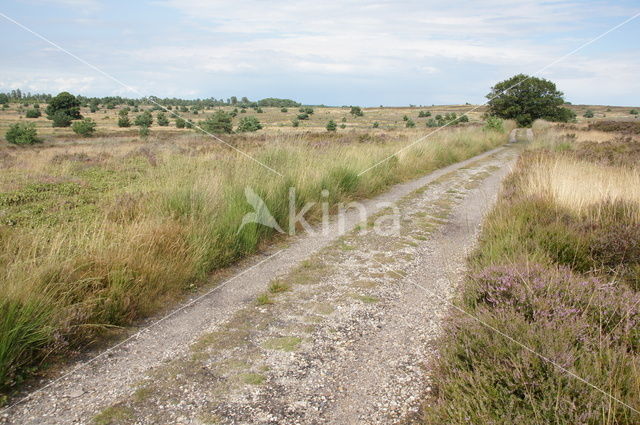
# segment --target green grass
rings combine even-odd
[[[268,340],[263,344],[264,348],[289,352],[295,351],[300,343],[302,342],[302,338],[291,336],[286,336],[284,337],[279,337]]]

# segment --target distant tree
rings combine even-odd
[[[232,105],[236,105],[238,102],[238,100],[236,96],[231,96],[230,101],[230,102]]]
[[[169,120],[165,114],[166,113],[160,112],[158,112],[156,116],[156,120],[158,125],[161,126],[168,126],[169,124]]]
[[[587,109],[583,115],[584,118],[592,118],[594,117],[594,113],[591,109]]]
[[[346,126],[343,122],[340,126],[341,130],[342,129],[346,128]]]
[[[19,145],[28,145],[40,142],[42,141],[37,137],[37,132],[36,128],[35,123],[19,122],[11,125],[5,135],[5,138],[9,143]]]
[[[8,104],[10,100],[8,96],[4,93],[0,93],[0,104],[3,105]]]
[[[562,91],[558,91],[555,84],[549,80],[520,74],[498,83],[491,88],[491,92],[487,95],[490,114],[506,119],[515,119],[520,126],[530,126],[535,120],[540,118],[552,121],[570,121],[576,115],[567,108],[561,107],[565,103]]]
[[[237,132],[254,132],[261,129],[262,125],[256,117],[252,116],[247,116],[241,118],[238,125]]]
[[[283,113],[287,113],[288,111],[289,110],[285,107],[283,107],[282,109],[281,107],[281,112]]]
[[[358,106],[352,106],[350,112],[350,114],[354,115],[354,117],[360,117],[364,115],[362,109]]]
[[[41,115],[40,109],[36,108],[32,109],[27,110],[25,114],[26,118],[39,118]]]
[[[73,95],[67,92],[62,92],[50,100],[45,112],[46,112],[48,118],[54,121],[54,115],[62,113],[66,114],[69,118],[67,126],[70,125],[71,120],[77,119],[81,119],[80,108],[81,102]],[[54,123],[55,127],[61,126]],[[59,120],[60,123],[63,120]]]
[[[180,117],[177,117],[175,120],[176,128],[185,128],[185,125],[186,123],[184,119]]]
[[[224,133],[232,133],[232,119],[230,115],[223,110],[219,109],[210,117],[200,123],[200,127],[205,131],[209,133],[217,134]]]
[[[326,126],[327,131],[331,132],[335,132],[337,129],[337,125],[335,121],[330,119]]]
[[[144,111],[143,113],[135,117],[134,123],[136,126],[145,127],[150,127],[153,123],[153,117],[149,111]]]
[[[72,130],[77,134],[82,136],[89,137],[95,132],[96,127],[96,123],[90,118],[86,118],[82,120],[74,122],[72,126]]]
[[[628,112],[632,115],[637,115],[639,114],[638,110],[634,109],[633,109]]]

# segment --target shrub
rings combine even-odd
[[[340,126],[341,130],[342,129],[346,128],[346,126],[343,122]]]
[[[588,109],[583,115],[584,118],[593,118],[594,116],[594,112],[592,110]]]
[[[500,132],[504,132],[504,128],[503,121],[502,119],[496,116],[488,116],[486,119],[484,127],[485,130],[488,130]]]
[[[118,123],[117,121],[118,127],[120,127],[125,128],[130,127],[131,123],[128,114],[125,110],[121,110],[119,113]]]
[[[18,145],[28,145],[40,142],[42,141],[37,137],[37,132],[36,127],[34,123],[19,122],[10,126],[5,136],[6,140],[10,143]]]
[[[184,119],[180,117],[177,117],[175,120],[176,128],[185,128],[185,125],[186,123]]]
[[[169,120],[165,114],[166,113],[160,112],[158,112],[156,116],[156,120],[158,125],[161,126],[168,126],[169,124]]]
[[[241,118],[238,125],[237,132],[254,132],[261,129],[262,125],[256,117],[251,116],[247,116]]]
[[[418,117],[429,117],[431,116],[431,112],[429,111],[420,111]]]
[[[41,115],[41,113],[39,109],[30,109],[28,110],[27,110],[25,115],[27,119],[28,118],[39,118]]]
[[[263,112],[262,108],[258,107],[257,109],[256,107],[256,112],[259,113],[263,113]]]
[[[226,133],[232,133],[232,118],[229,114],[222,110],[217,110],[212,116],[208,118],[204,121],[200,123],[200,127],[206,132],[215,134]]]
[[[89,137],[95,132],[96,127],[96,123],[90,118],[86,118],[82,120],[75,122],[72,126],[72,130],[77,134],[82,136]]]
[[[70,117],[69,122],[74,119],[81,119],[80,110],[80,101],[73,95],[67,92],[61,92],[50,101],[46,109],[46,113],[49,119],[53,120],[55,115],[61,112]],[[54,125],[54,127],[58,127],[58,125]]]
[[[149,136],[150,134],[150,130],[148,126],[141,125],[139,131],[139,136],[145,138]]]
[[[329,120],[329,121],[326,126],[327,131],[336,131],[337,129],[337,125],[334,120]]]
[[[302,113],[297,116],[298,121],[299,120],[305,120],[309,119],[309,115],[306,113]]]
[[[364,115],[363,112],[359,106],[352,106],[350,112],[350,113],[356,117],[360,117]]]
[[[459,123],[464,123],[469,122],[469,119],[467,115],[463,115],[459,117],[458,120]]]
[[[72,119],[67,113],[61,110],[56,112],[55,112],[51,118],[53,127],[68,127],[71,125]]]
[[[288,111],[289,110],[285,107],[283,107],[282,109],[281,107],[281,112],[283,113],[287,113]]]
[[[415,122],[411,119],[409,118],[406,122],[406,126],[407,128],[411,128],[415,127]]]
[[[407,115],[403,115],[403,119],[405,122],[409,120],[409,117]]]
[[[292,126],[295,127],[299,127],[300,122],[299,119],[296,118],[292,120]]]
[[[379,123],[377,121],[375,122],[374,122],[372,126],[373,128],[377,128],[379,127]]]
[[[632,115],[637,115],[639,114],[638,110],[634,109],[633,109],[628,112]]]
[[[0,104],[3,105],[9,104],[9,98],[6,94],[2,93],[0,93]]]
[[[143,113],[135,117],[134,124],[141,127],[150,127],[153,123],[153,118],[150,112],[148,111],[144,111]]]

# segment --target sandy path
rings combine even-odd
[[[96,361],[64,377],[3,414],[9,423],[90,423],[97,413],[108,423],[326,423],[393,422],[416,412],[420,388],[427,378],[419,365],[427,358],[429,343],[436,337],[445,307],[417,287],[388,273],[388,266],[448,294],[464,265],[464,257],[475,236],[475,230],[515,152],[501,148],[394,187],[384,194],[365,202],[370,215],[379,211],[379,202],[402,202],[403,234],[397,238],[384,238],[368,233],[338,237],[336,222],[327,234],[303,235],[290,240],[287,247],[264,252],[233,269],[235,276],[209,296],[202,297],[159,324],[146,329]],[[282,295],[272,305],[256,306],[255,299],[279,275],[285,280],[319,281],[315,285],[300,284]],[[353,229],[361,220],[355,212],[347,216],[346,229]],[[428,186],[418,194],[411,192]],[[378,402],[393,404],[379,407]],[[407,384],[397,378],[405,376]]]

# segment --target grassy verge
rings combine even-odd
[[[258,246],[274,237],[274,230],[251,223],[238,230],[244,214],[253,211],[245,199],[246,186],[258,193],[282,228],[287,228],[289,187],[295,187],[298,207],[307,202],[317,202],[306,215],[311,221],[319,218],[322,189],[328,189],[330,204],[374,195],[388,186],[478,154],[506,142],[504,134],[483,131],[478,127],[450,129],[398,155],[393,154],[414,137],[414,132],[387,137],[384,133],[314,136],[281,135],[266,143],[261,135],[247,136],[233,142],[262,162],[284,174],[281,178],[251,161],[220,148],[207,139],[192,136],[171,142],[60,145],[0,152],[4,166],[1,183],[0,272],[0,387],[8,388],[20,381],[21,371],[47,354],[64,351],[67,346],[91,340],[110,327],[130,324],[134,319],[150,314],[203,281],[210,272],[226,266],[256,250]],[[392,154],[391,160],[358,177],[359,172]]]
[[[441,355],[436,364],[437,393],[426,403],[424,422],[431,424],[638,424],[640,417],[633,409],[640,410],[640,223],[640,182],[638,142],[627,138],[609,138],[605,150],[600,143],[575,141],[575,137],[546,127],[535,149],[525,152],[511,176],[506,181],[498,202],[486,221],[479,246],[470,259],[470,274],[462,289],[460,305],[480,320],[459,314],[453,314],[441,343]],[[547,360],[485,326],[480,321],[514,338]],[[569,374],[577,375],[611,396],[606,395]],[[631,409],[612,398],[628,403]]]

